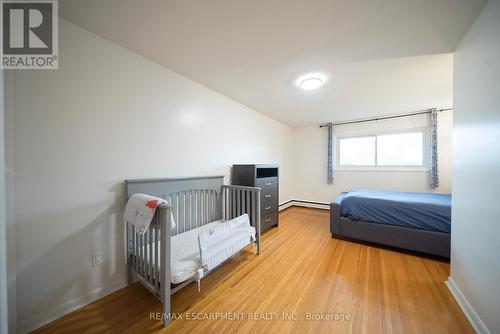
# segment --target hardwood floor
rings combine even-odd
[[[280,214],[281,227],[270,230],[263,238],[263,251],[259,257],[248,251],[238,255],[202,281],[202,293],[198,293],[194,283],[173,296],[173,312],[180,313],[183,318],[175,320],[167,327],[163,328],[160,320],[150,320],[150,313],[162,312],[161,304],[138,283],[110,295],[40,329],[37,333],[75,333],[116,332],[145,333],[150,332],[173,333],[316,333],[473,333],[472,329],[444,284],[449,274],[449,263],[414,255],[330,238],[328,212],[302,208],[290,208]],[[241,315],[239,320],[208,320],[200,318],[225,314]],[[307,319],[309,312],[315,316],[348,317],[344,320]],[[278,317],[273,320],[265,320],[264,317]]]

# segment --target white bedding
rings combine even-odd
[[[181,283],[197,275],[201,265],[199,235],[201,236],[203,251],[206,256],[205,261],[206,269],[210,270],[249,243],[250,239],[254,240],[255,236],[255,229],[249,226],[248,220],[248,216],[244,215],[227,222],[220,220],[210,223],[186,232],[176,235],[171,238],[171,282],[175,284]],[[158,260],[161,264],[161,251],[158,254]],[[157,246],[161,249],[160,240]],[[242,224],[246,221],[246,225]]]
[[[195,276],[197,269],[200,268],[200,256],[198,239],[198,235],[202,232],[221,225],[224,221],[220,220],[202,226],[197,228],[172,237],[171,242],[172,242],[171,265],[171,282],[175,284],[181,283]]]

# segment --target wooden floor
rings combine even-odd
[[[262,255],[256,256],[246,250],[202,281],[202,291],[200,295],[193,283],[173,296],[173,312],[180,313],[183,318],[175,320],[165,329],[160,320],[150,320],[150,313],[162,312],[161,304],[141,286],[136,284],[108,296],[40,329],[38,333],[93,333],[97,332],[132,333],[160,332],[165,333],[347,333],[474,333],[444,283],[449,274],[449,263],[414,255],[330,238],[328,212],[302,208],[290,208],[280,214],[281,225],[264,235]],[[206,317],[239,317],[239,320],[207,320]],[[332,317],[329,319],[308,319],[308,313],[315,317]]]

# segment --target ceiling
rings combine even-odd
[[[431,107],[446,107],[451,105],[452,79],[452,52],[487,1],[481,0],[231,0],[59,0],[61,16],[78,25],[247,106],[291,126],[304,126],[330,121],[338,121]],[[327,75],[327,83],[316,91],[300,91],[295,84],[297,77],[310,72]]]

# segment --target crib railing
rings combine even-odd
[[[220,200],[220,193],[212,189],[196,189],[177,192],[162,196],[172,207],[173,218],[176,226],[171,232],[172,236],[185,232],[217,220],[221,219]]]
[[[170,249],[170,242],[171,230],[163,226],[170,226],[170,210],[173,208],[168,204],[160,204],[147,231],[143,234],[136,231],[134,225],[127,223],[128,256],[129,274],[129,282],[139,279],[152,292],[159,297],[161,297],[161,282],[163,281],[164,273],[162,273],[162,267],[168,269],[168,275],[164,277],[169,277],[170,273],[170,257],[161,257],[160,254],[168,254],[166,251]],[[138,277],[132,277],[135,272]],[[168,266],[164,264],[168,260]]]
[[[260,254],[260,237],[261,233],[260,224],[260,188],[256,187],[252,187],[232,185],[222,185],[222,219],[227,220],[232,219],[245,213],[249,214],[250,223],[256,230],[257,253]]]

